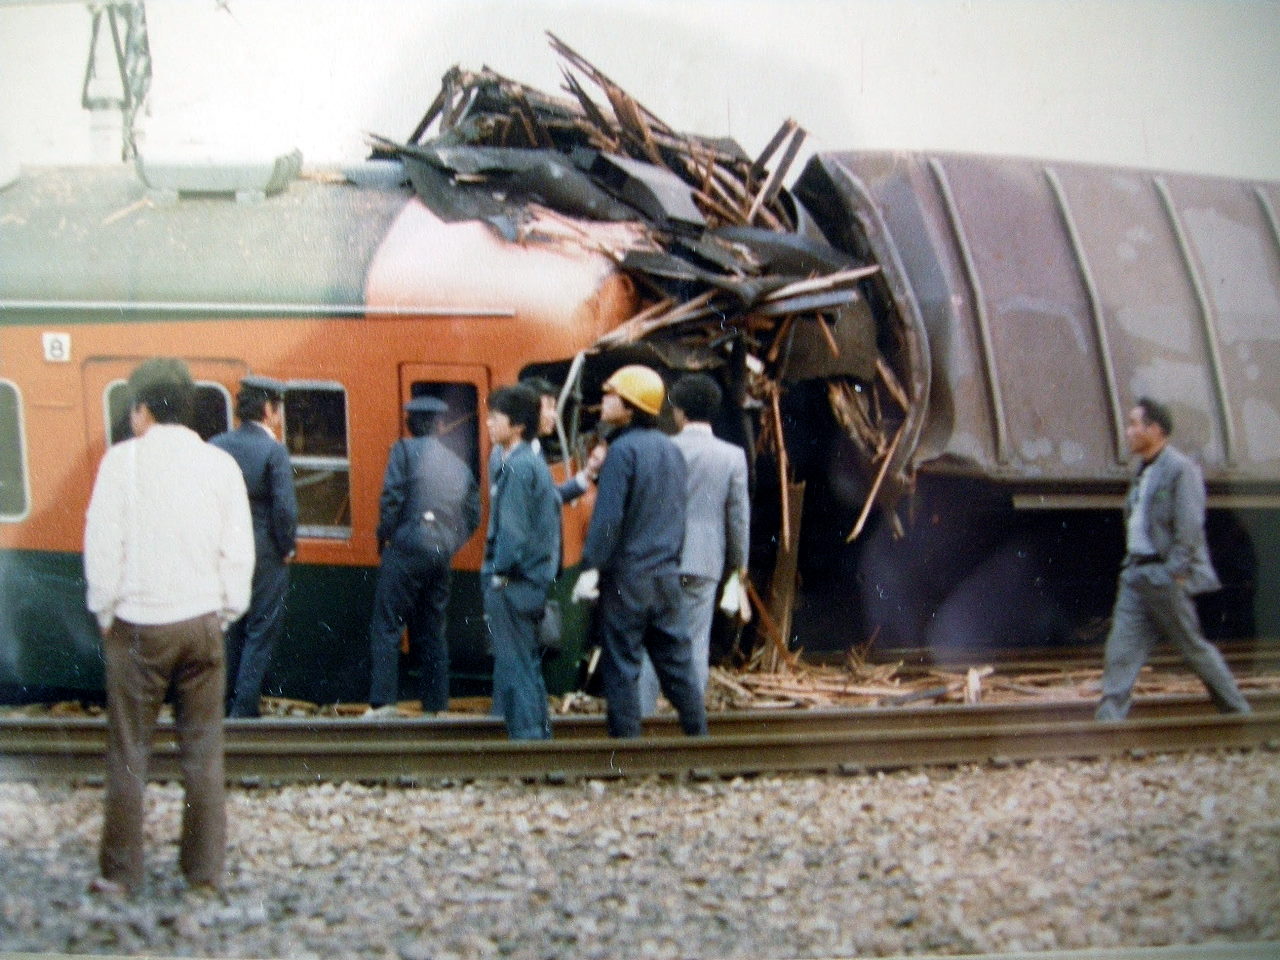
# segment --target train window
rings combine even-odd
[[[197,382],[192,428],[205,440],[229,429],[231,425],[232,401],[230,393],[220,383]]]
[[[0,513],[0,521],[13,522],[21,520],[27,515],[29,504],[29,493],[27,481],[25,435],[23,427],[20,395],[15,385],[7,381],[0,381],[0,452]]]
[[[346,392],[340,383],[292,381],[287,386],[284,403],[284,442],[290,454],[298,502],[299,520],[298,534],[302,537],[344,539],[351,535],[350,476]]]
[[[448,410],[439,420],[438,437],[446,447],[468,465],[476,478],[480,476],[480,444],[477,409],[478,405],[478,392],[475,384],[464,382],[413,381],[410,387],[411,397],[428,396],[441,400],[447,405]]]
[[[192,423],[189,425],[205,440],[230,428],[232,407],[230,393],[221,383],[197,380]],[[132,436],[129,414],[130,397],[126,381],[117,379],[108,385],[105,398],[105,413],[110,444],[114,444]]]

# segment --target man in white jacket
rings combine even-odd
[[[143,884],[143,802],[154,725],[167,691],[172,687],[185,792],[178,863],[192,889],[218,889],[222,878],[226,837],[223,742],[224,631],[248,606],[255,555],[250,509],[241,470],[227,453],[203,442],[184,422],[189,420],[196,387],[183,361],[158,357],[141,364],[129,378],[133,438],[112,446],[102,459],[87,513],[84,555],[88,609],[97,617],[103,637],[108,715],[105,807],[96,892],[136,894]]]

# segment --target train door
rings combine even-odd
[[[487,473],[488,438],[482,435],[481,424],[487,414],[487,397],[489,389],[489,373],[487,368],[479,366],[406,363],[400,367],[401,404],[419,396],[431,396],[444,402],[449,410],[441,417],[438,437],[442,443],[469,467],[480,485],[483,501],[487,507],[488,478]],[[485,524],[482,520],[480,528],[455,558],[455,567],[467,570],[478,570],[482,561]]]
[[[90,358],[83,366],[85,417],[88,443],[96,459],[111,444],[129,437],[127,378],[145,357],[112,358]],[[193,427],[204,439],[230,428],[234,406],[233,391],[240,378],[248,372],[244,362],[221,359],[185,359],[197,386]]]

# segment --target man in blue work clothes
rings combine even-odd
[[[381,498],[377,541],[381,556],[370,627],[371,675],[368,716],[379,717],[398,715],[400,634],[407,623],[411,650],[417,654],[421,672],[420,685],[423,713],[436,713],[448,708],[449,660],[444,620],[450,592],[451,560],[478,526],[480,511],[478,487],[470,469],[434,436],[438,416],[447,411],[447,405],[437,398],[420,395],[406,405],[406,424],[412,437],[396,441],[390,451]]]
[[[536,436],[539,416],[538,396],[530,388],[517,385],[496,390],[489,400],[488,428],[493,447],[490,462],[491,504],[481,576],[484,592],[484,610],[494,656],[493,711],[504,718],[510,739],[549,739],[551,730],[537,634],[552,581],[558,572],[560,553],[560,499],[545,461],[533,451],[527,438]]]
[[[209,442],[233,456],[243,474],[251,508],[255,547],[255,560],[251,603],[245,615],[229,627],[226,635],[227,711],[228,717],[259,717],[262,684],[275,648],[283,632],[289,561],[294,554],[298,512],[290,458],[277,436],[283,422],[284,383],[268,377],[252,375],[241,380],[237,401],[238,428],[212,437]]]
[[[655,370],[631,364],[616,371],[604,384],[601,419],[615,429],[599,478],[597,497],[583,552],[583,570],[572,592],[575,600],[598,599],[602,641],[601,678],[607,705],[607,728],[611,737],[639,737],[641,724],[638,684],[643,653],[649,653],[663,693],[676,709],[685,734],[702,736],[707,730],[705,707],[695,680],[689,635],[682,628],[679,567],[685,527],[686,468],[683,456],[673,442],[655,426],[664,398],[664,384]]]

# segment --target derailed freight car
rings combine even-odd
[[[808,525],[800,552],[801,590],[795,631],[813,647],[875,641],[885,647],[926,645],[936,650],[1097,640],[1106,624],[1123,547],[1119,506],[1133,465],[1124,443],[1124,417],[1136,398],[1147,393],[1172,405],[1176,442],[1203,466],[1209,493],[1209,543],[1226,588],[1201,600],[1206,629],[1214,637],[1276,636],[1280,629],[1280,513],[1280,184],[1010,158],[916,153],[844,153],[815,156],[794,189],[833,245],[882,267],[883,275],[867,284],[885,349],[912,393],[910,413],[881,500],[896,500],[901,521],[885,522],[883,512],[853,544],[839,534],[859,508],[866,486],[848,481],[849,442],[839,430],[811,428],[793,457],[809,480],[807,509],[842,521]],[[819,423],[824,413],[802,389],[791,391],[799,423]]]

